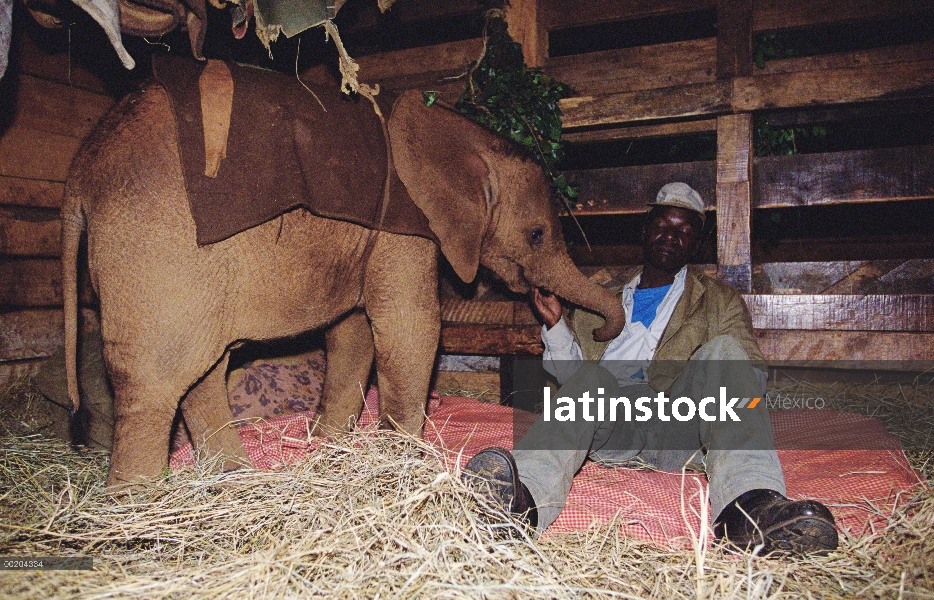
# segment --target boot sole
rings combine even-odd
[[[807,516],[776,524],[763,533],[767,541],[766,546],[767,551],[796,554],[826,554],[836,549],[838,545],[838,533],[834,525],[826,520],[817,517]]]

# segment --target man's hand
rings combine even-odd
[[[547,292],[543,293],[539,288],[533,288],[531,295],[532,304],[535,311],[548,329],[553,328],[560,320],[563,313],[563,309],[559,299],[553,294]]]

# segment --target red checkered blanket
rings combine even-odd
[[[856,414],[802,410],[772,412],[772,423],[778,447],[829,448],[822,450],[778,450],[790,498],[814,498],[829,506],[841,531],[857,537],[883,524],[886,518],[923,480],[910,468],[898,442],[874,419]],[[565,508],[548,532],[560,532],[584,529],[593,524],[607,523],[618,517],[623,534],[675,548],[690,547],[690,528],[699,532],[700,499],[707,483],[702,475],[602,467],[588,461],[576,476]],[[493,445],[512,449],[513,409],[461,397],[433,396],[429,402],[424,438],[446,450],[451,470],[462,464],[480,450]],[[305,411],[241,426],[238,431],[255,468],[269,470],[298,460],[314,449],[315,441],[309,442],[309,420],[314,413]],[[368,393],[358,427],[375,426],[379,396],[374,388]],[[193,463],[190,444],[175,450],[169,465],[174,469]],[[832,450],[843,447],[868,447],[857,440],[873,440],[872,446],[883,450]]]

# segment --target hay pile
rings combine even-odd
[[[895,515],[887,515],[887,526],[869,538],[842,541],[841,550],[828,557],[779,560],[730,554],[714,548],[675,552],[617,536],[612,525],[533,541],[503,516],[491,512],[444,467],[442,456],[432,447],[390,432],[355,433],[324,444],[304,461],[275,472],[241,471],[216,476],[207,463],[166,476],[150,489],[119,504],[102,492],[107,456],[96,452],[77,452],[62,442],[7,431],[0,440],[0,556],[94,556],[94,571],[0,571],[0,595],[6,598],[215,597],[564,597],[568,596],[686,598],[916,597],[933,594],[934,578],[934,491],[929,487]]]

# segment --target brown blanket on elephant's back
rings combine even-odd
[[[301,206],[320,216],[350,221],[372,229],[436,239],[423,213],[413,202],[394,171],[391,178],[389,199],[384,216],[382,203],[387,164],[386,143],[382,127],[371,103],[363,98],[350,99],[341,95],[337,87],[313,89],[326,109],[293,77],[249,66],[228,64],[234,83],[232,111],[226,153],[215,179],[205,175],[205,148],[198,77],[206,64],[182,57],[162,56],[153,58],[153,74],[169,93],[176,121],[182,166],[199,245],[217,242]],[[379,97],[381,110],[388,118],[391,102]]]

